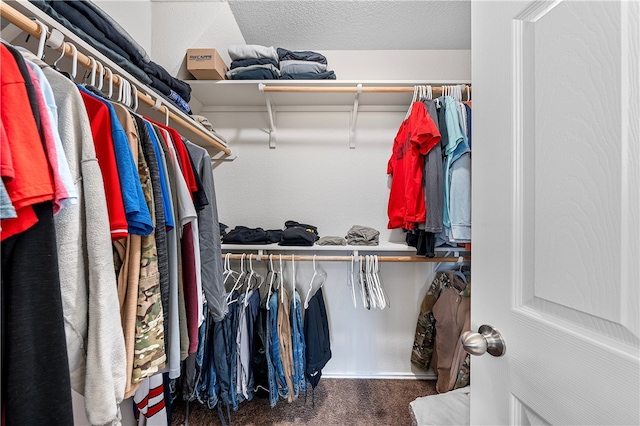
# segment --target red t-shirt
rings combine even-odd
[[[90,121],[91,128],[96,154],[102,174],[104,186],[111,232],[112,241],[127,237],[128,233],[128,228],[122,195],[112,136],[111,119],[108,108],[105,104],[86,93],[80,90]]]
[[[426,211],[423,187],[423,174],[424,156],[441,140],[439,130],[427,112],[422,102],[413,102],[411,114],[401,125],[394,140],[393,152],[388,162],[387,172],[392,178],[388,207],[388,229],[396,228],[413,229],[416,224],[426,222]]]
[[[1,45],[1,58],[0,88],[2,95],[2,102],[0,102],[0,116],[4,133],[1,152],[3,181],[17,214],[16,218],[2,220],[0,224],[2,229],[0,235],[1,240],[24,231],[32,226],[38,221],[32,208],[33,204],[54,200],[54,188],[52,175],[36,123],[32,113],[24,79],[11,53],[5,46]],[[9,177],[13,172],[13,178]]]

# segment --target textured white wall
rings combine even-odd
[[[169,73],[181,79],[188,79],[193,78],[186,68],[186,50],[190,48],[216,48],[226,62],[230,62],[227,52],[227,46],[235,44],[244,44],[244,40],[227,2],[170,1],[172,2],[153,2],[152,11],[153,28],[152,33],[153,40],[151,55],[152,59],[166,68]]]
[[[327,57],[328,68],[334,70],[338,79],[343,80],[411,80],[426,81],[447,80],[471,80],[471,50],[365,50],[359,51],[337,50],[319,51]]]

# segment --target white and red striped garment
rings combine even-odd
[[[139,412],[138,426],[168,426],[167,412],[166,410],[164,392],[163,377],[161,372],[145,379],[134,394],[134,401]]]

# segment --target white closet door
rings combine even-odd
[[[640,362],[639,357],[640,315],[640,244],[639,41],[640,4],[636,1],[473,2],[472,7],[473,132],[473,265],[472,330],[488,323],[501,331],[506,342],[506,355],[498,358],[486,354],[472,359],[471,424],[640,424]]]

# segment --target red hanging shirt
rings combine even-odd
[[[409,117],[401,125],[394,140],[393,152],[388,162],[387,172],[392,178],[388,207],[388,229],[396,228],[413,229],[417,223],[425,223],[426,216],[425,198],[423,188],[423,175],[424,157],[441,139],[438,128],[427,112],[423,102],[413,102]]]

